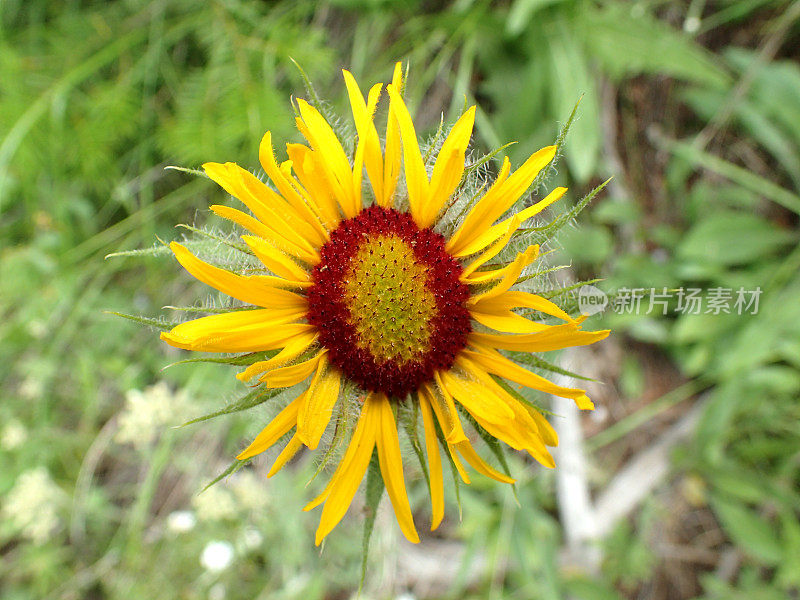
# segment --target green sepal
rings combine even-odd
[[[278,352],[277,351],[270,351],[244,354],[230,357],[202,357],[186,359],[174,362],[163,368],[166,369],[179,364],[196,363],[201,363],[224,364],[235,366],[248,366],[256,362],[272,358]]]
[[[213,306],[178,306],[168,305],[163,307],[165,309],[195,313],[202,313],[221,314],[231,312],[237,312],[249,310],[258,310],[263,307],[246,305],[242,306],[215,307]]]
[[[593,279],[581,281],[572,285],[543,292],[537,294],[546,299],[552,299],[558,297],[587,285],[592,285],[601,281],[602,281],[601,277]]]
[[[205,171],[199,169],[195,169],[184,167],[170,165],[165,167],[164,166],[164,170],[172,170],[187,173],[193,175],[210,179],[210,178]]]
[[[262,387],[258,387],[236,401],[217,411],[188,421],[177,427],[184,427],[196,423],[208,420],[216,417],[249,409],[259,405],[276,396],[285,390],[281,388],[273,389],[266,389]]]
[[[535,232],[544,236],[545,240],[549,240],[562,228],[567,224],[575,219],[580,212],[588,205],[611,180],[613,178],[609,178],[597,186],[591,191],[570,210],[560,215],[550,223],[541,227],[528,229],[527,232]]]
[[[479,435],[484,442],[498,461],[505,475],[513,479],[503,448],[498,440],[485,430],[464,407],[458,404],[457,408]],[[511,485],[515,500],[520,505],[515,482]]]
[[[444,123],[443,117],[442,117],[439,124],[436,132],[434,136],[428,142],[426,151],[423,157],[423,162],[426,166],[429,164],[429,160],[433,151],[436,147],[441,136],[443,131]]]
[[[536,177],[531,185],[531,189],[537,190],[542,183],[549,178],[559,160],[563,154],[564,144],[570,128],[573,123],[583,96],[581,96],[575,104],[567,120],[560,129],[555,142],[556,149],[556,153],[553,159],[548,165],[544,167]]]
[[[413,413],[409,414],[407,410],[403,416],[403,424],[408,438],[420,464],[428,489],[430,489],[430,478],[426,460],[419,439],[418,425],[419,419],[419,402],[413,402]]]
[[[362,542],[361,573],[358,591],[359,595],[365,581],[369,546],[379,504],[382,498],[385,486],[380,470],[377,449],[374,449],[367,472],[365,495],[365,505],[366,513],[364,523]]]
[[[462,517],[462,508],[460,496],[460,486],[461,482],[458,470],[450,454],[449,446],[442,431],[437,419],[434,419],[434,426],[438,440],[443,452],[449,463],[454,483],[454,487],[459,514],[459,521]]]
[[[249,256],[255,256],[248,246],[235,242],[230,239],[190,225],[184,224],[178,224],[176,227],[184,228],[197,234],[219,242]]]
[[[533,367],[541,369],[562,375],[587,381],[597,382],[596,379],[580,375],[558,366],[543,359],[533,354],[525,352],[517,352],[513,351],[509,354],[513,359]]]
[[[252,459],[238,460],[238,459],[233,462],[220,474],[216,477],[203,488],[200,493],[204,492],[223,479],[235,473],[242,468],[250,463]]]
[[[169,330],[180,324],[178,322],[168,321],[160,317],[156,318],[150,317],[146,317],[139,315],[134,315],[113,311],[103,311],[107,314],[112,314],[144,325],[153,327],[163,331]]]
[[[143,256],[152,256],[171,255],[172,251],[166,246],[159,244],[150,248],[136,249],[124,251],[119,251],[107,254],[104,258],[106,259],[118,257]]]
[[[465,166],[464,173],[466,175],[471,173],[486,164],[501,152],[507,148],[517,143],[518,142],[509,142],[486,154],[479,159]]]
[[[348,419],[349,415],[345,400],[340,399],[337,403],[339,407],[339,411],[335,423],[336,423],[333,440],[331,442],[322,458],[316,470],[310,479],[308,483],[310,483],[320,474],[330,461],[343,442],[345,436],[349,429]]]
[[[291,57],[289,58],[298,70],[309,98],[308,99],[309,104],[318,110],[335,132],[342,143],[348,137],[339,125],[341,121],[335,113],[333,113],[329,106],[322,101],[307,74],[300,64]],[[294,105],[294,98],[292,103],[296,116],[300,117],[299,111]]]

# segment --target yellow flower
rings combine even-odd
[[[316,540],[317,545],[345,515],[376,449],[380,471],[402,531],[411,542],[419,541],[407,497],[394,406],[416,402],[421,413],[429,471],[434,529],[442,522],[444,507],[440,441],[465,482],[470,482],[461,459],[480,473],[507,484],[515,481],[487,464],[476,452],[462,426],[457,405],[491,436],[551,467],[555,466],[547,447],[557,445],[557,435],[539,411],[496,381],[498,377],[551,394],[574,399],[581,409],[594,406],[582,390],[560,387],[507,359],[501,350],[540,352],[593,343],[606,337],[609,331],[582,332],[581,322],[541,296],[512,289],[524,269],[538,257],[538,245],[530,246],[505,265],[490,262],[504,249],[521,224],[561,197],[566,190],[560,187],[534,205],[498,222],[556,155],[554,145],[537,151],[513,174],[506,158],[495,182],[469,210],[448,240],[434,229],[459,193],[476,107],[472,107],[455,123],[438,151],[429,177],[411,118],[402,98],[402,72],[398,63],[388,92],[389,111],[383,151],[373,117],[383,84],[373,86],[365,100],[350,72],[343,71],[358,135],[352,163],[332,127],[314,106],[298,99],[297,126],[309,145],[287,144],[288,162],[277,162],[269,131],[261,141],[259,157],[274,189],[234,163],[203,165],[208,176],[245,204],[253,216],[232,208],[212,205],[211,210],[250,231],[242,238],[270,275],[239,275],[203,262],[178,243],[170,244],[177,259],[194,277],[236,299],[262,308],[216,314],[183,323],[161,336],[168,344],[189,350],[215,352],[279,351],[269,359],[256,362],[237,376],[245,382],[255,378],[269,388],[286,388],[310,379],[307,389],[281,411],[237,458],[244,460],[263,452],[294,430],[268,475],[273,475],[304,446],[315,450],[329,424],[345,379],[363,391],[358,421],[343,458],[322,493],[305,507],[306,511],[324,503]],[[556,318],[558,324],[539,323],[513,311],[521,307]],[[405,186],[398,182],[403,166]]]

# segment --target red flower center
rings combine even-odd
[[[329,350],[327,358],[349,378],[367,390],[384,392],[391,397],[402,398],[433,377],[435,371],[450,369],[459,351],[466,345],[466,338],[471,329],[469,313],[465,305],[470,290],[459,279],[462,269],[459,263],[446,252],[444,237],[428,229],[420,229],[408,214],[373,206],[353,218],[341,222],[321,249],[321,260],[312,272],[313,286],[306,292],[309,304],[308,320],[318,328],[320,343]]]

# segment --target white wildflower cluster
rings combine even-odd
[[[200,521],[216,521],[234,518],[245,512],[263,510],[270,500],[267,491],[266,478],[250,471],[242,471],[226,481],[225,485],[219,484],[215,485],[204,491],[193,498],[192,504]]]
[[[21,447],[26,441],[28,437],[28,432],[24,425],[16,419],[11,419],[4,425],[0,434],[0,446],[5,450],[10,451]]]
[[[161,382],[147,388],[143,391],[137,390],[129,390],[126,395],[126,404],[119,420],[119,428],[115,437],[117,443],[131,443],[138,449],[145,448],[155,440],[164,427],[176,424],[188,405],[188,397],[184,391],[172,392],[165,382]]]
[[[46,541],[59,526],[60,522],[58,512],[65,500],[64,493],[52,479],[47,469],[43,465],[24,472],[19,475],[13,487],[9,492],[3,502],[2,509],[3,520],[8,522],[15,532],[38,544]]]
[[[238,505],[244,510],[260,510],[266,507],[269,501],[266,482],[266,478],[263,474],[259,475],[249,470],[242,470],[230,479],[230,487],[234,495]]]
[[[237,516],[237,506],[233,493],[227,488],[220,485],[214,485],[193,498],[192,503],[196,512],[197,518],[201,521],[218,521],[233,518]]]

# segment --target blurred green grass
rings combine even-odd
[[[671,482],[604,542],[605,559],[597,577],[558,567],[562,539],[551,475],[518,463],[520,509],[506,491],[479,482],[462,490],[463,524],[450,515],[438,541],[464,541],[455,573],[435,598],[687,598],[790,597],[800,589],[800,443],[800,252],[797,215],[800,204],[800,89],[798,3],[763,0],[622,1],[540,0],[427,2],[349,1],[208,2],[170,1],[61,2],[6,0],[0,6],[0,376],[0,497],[0,597],[5,598],[347,598],[358,583],[358,518],[341,527],[320,556],[311,544],[315,518],[301,511],[314,465],[307,459],[269,483],[240,471],[204,505],[197,493],[266,418],[260,411],[181,430],[170,429],[183,415],[154,415],[137,430],[149,443],[132,444],[119,434],[132,413],[130,392],[163,380],[187,393],[193,415],[206,413],[241,392],[225,366],[195,365],[160,369],[173,359],[151,332],[101,311],[158,314],[161,304],[209,292],[188,286],[173,263],[156,257],[104,259],[106,254],[175,238],[175,222],[216,224],[206,209],[221,196],[212,184],[163,167],[229,160],[254,167],[258,140],[268,128],[279,141],[296,139],[288,99],[303,89],[294,58],[339,110],[345,107],[339,68],[351,68],[362,83],[387,80],[396,59],[411,62],[409,97],[426,129],[456,115],[466,99],[479,105],[475,144],[485,150],[516,139],[509,152],[513,163],[551,141],[581,94],[580,117],[571,131],[558,179],[575,199],[612,174],[610,190],[561,237],[561,252],[580,278],[605,277],[604,287],[762,287],[759,315],[605,315],[620,353],[605,376],[608,416],[588,442],[598,487],[630,455],[706,392],[697,432],[675,454]],[[377,527],[366,597],[388,597],[396,530]],[[200,556],[213,539],[233,545],[233,564],[219,573],[202,566]],[[413,476],[412,503],[426,519],[425,487]],[[191,510],[198,523],[182,533],[174,511]],[[470,557],[485,559],[488,575],[472,579]],[[667,394],[685,380],[692,384],[685,393]]]

